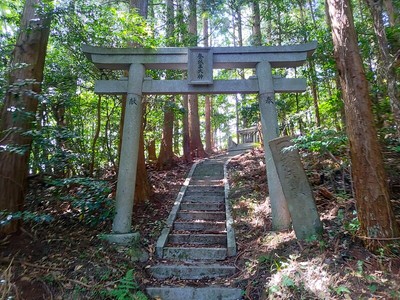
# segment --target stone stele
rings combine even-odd
[[[303,168],[298,150],[294,148],[290,137],[281,137],[268,141],[276,167],[277,173],[281,183],[284,195],[286,199],[296,237],[301,240],[311,239],[320,235],[323,229],[317,210],[314,198],[305,172]]]

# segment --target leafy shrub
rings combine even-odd
[[[21,219],[24,221],[32,221],[36,223],[47,223],[52,221],[53,217],[49,215],[45,214],[40,214],[36,212],[28,211],[9,212],[7,211],[0,211],[0,227],[9,224],[12,220],[16,220]]]
[[[347,137],[344,132],[339,132],[334,130],[322,129],[317,129],[305,135],[300,136],[294,139],[293,140],[297,148],[321,153],[321,154],[329,151],[333,154],[339,154],[346,149],[348,145],[348,141]]]
[[[62,200],[70,202],[72,206],[76,211],[80,220],[91,226],[95,226],[113,217],[114,213],[114,209],[113,200],[108,196],[111,192],[111,188],[108,182],[103,180],[98,180],[90,178],[86,178],[76,177],[77,178],[72,178],[51,180],[49,183],[54,186],[59,187],[68,187],[68,194],[60,196]]]

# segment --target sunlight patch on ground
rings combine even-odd
[[[275,299],[278,297],[281,299],[289,299],[295,295],[299,295],[311,297],[315,297],[315,299],[330,299],[330,288],[335,285],[337,280],[336,276],[328,273],[325,266],[320,258],[316,258],[310,261],[297,261],[298,256],[291,256],[289,260],[281,262],[276,262],[276,273],[272,274],[270,282],[267,283],[266,288],[268,291],[269,299]]]

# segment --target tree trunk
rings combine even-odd
[[[201,158],[208,157],[204,150],[203,145],[201,139],[200,130],[200,126],[198,110],[198,95],[189,95],[189,120],[190,148],[192,157]]]
[[[205,150],[207,154],[212,154],[213,150],[212,141],[212,136],[211,117],[211,113],[212,99],[209,95],[205,96],[205,142],[206,146]]]
[[[23,66],[12,69],[9,79],[10,88],[6,94],[0,117],[0,211],[16,212],[22,211],[27,188],[28,165],[32,138],[24,133],[30,130],[35,118],[38,102],[36,96],[41,90],[40,85],[43,79],[43,72],[50,27],[50,18],[37,13],[37,8],[44,4],[37,0],[26,0],[21,20],[20,30],[12,57],[11,66]],[[0,233],[15,233],[19,228],[21,222],[11,221],[8,225],[0,227]],[[17,153],[8,148],[19,147],[24,153]]]
[[[312,57],[309,61],[309,65],[311,74],[311,88],[315,113],[316,126],[319,127],[321,126],[321,121],[319,107],[318,92],[317,87],[315,66],[314,63],[313,59]]]
[[[389,22],[390,26],[394,27],[397,24],[399,16],[399,8],[395,8],[394,4],[392,0],[383,0],[386,8],[389,19]],[[397,10],[397,15],[396,13]]]
[[[143,106],[142,121],[142,126],[140,136],[138,154],[138,160],[136,180],[135,187],[136,185],[135,192],[134,201],[135,205],[144,202],[150,198],[153,193],[152,188],[148,180],[148,176],[146,167],[145,162],[145,157],[144,153],[145,149],[144,144],[144,125],[144,118],[146,107],[145,103]],[[131,0],[130,5],[131,8],[135,8],[142,17],[147,18],[148,6],[148,0]],[[126,104],[126,100],[122,103]],[[138,46],[136,45],[132,45],[133,47]],[[121,112],[124,113],[124,111]],[[122,141],[122,135],[121,138]]]
[[[154,139],[153,139],[149,141],[147,147],[148,159],[150,162],[154,162],[157,161],[156,150],[156,144]]]
[[[345,115],[344,102],[342,92],[340,88],[340,80],[337,68],[335,71],[335,86],[336,96],[343,104],[338,109],[338,113],[340,116],[341,125],[337,126],[337,128],[340,127],[344,130],[346,130],[346,119]],[[332,32],[332,27],[331,20],[329,16],[329,11],[328,7],[327,0],[325,0],[325,9],[326,21],[329,32]]]
[[[317,82],[316,83],[317,78],[315,68],[315,64],[313,58],[310,58],[309,61],[309,76],[311,83],[311,90],[312,94],[315,113],[315,116],[316,126],[319,127],[321,126],[320,114],[319,109],[318,97]],[[297,2],[299,6],[300,14],[301,26],[305,28],[306,28],[307,24],[307,21],[305,16],[304,7],[305,3],[303,3],[303,0],[298,0]],[[314,28],[316,30],[317,30],[315,20],[313,9],[311,3],[310,4],[310,9],[312,17]],[[304,30],[304,42],[307,43],[309,39],[308,36],[308,32]],[[300,130],[301,132],[301,127]]]
[[[96,150],[97,148],[96,147],[97,141],[100,135],[101,119],[101,95],[98,96],[97,111],[97,115],[96,126],[94,135],[92,143],[91,152],[91,161],[89,171],[91,176],[93,176],[95,165]]]
[[[172,95],[165,103],[164,108],[163,131],[160,150],[157,165],[158,170],[164,170],[171,169],[174,163],[173,142],[174,114],[171,102],[174,102],[174,98]],[[166,11],[167,21],[166,32],[167,46],[172,46],[175,44],[171,41],[174,33],[174,8],[172,0],[166,0]],[[171,71],[167,71],[167,79],[172,79]]]
[[[350,144],[350,150],[352,166],[352,174],[358,217],[361,227],[361,235],[365,237],[365,245],[370,249],[375,250],[389,242],[385,238],[399,237],[399,229],[391,205],[386,176],[381,153],[374,124],[368,85],[359,51],[352,13],[349,0],[327,0],[327,3],[331,24],[335,58],[339,74],[345,104],[346,122],[346,129]]]
[[[203,158],[207,156],[204,149],[201,139],[200,130],[200,123],[198,111],[198,95],[189,95],[189,102],[188,100],[189,108],[189,126],[190,148],[192,157],[196,157]],[[190,37],[189,46],[197,46],[197,17],[196,0],[189,0],[189,39]]]
[[[207,154],[212,154],[213,150],[212,143],[212,139],[211,116],[211,106],[212,98],[208,95],[206,95],[205,98],[205,150]],[[208,12],[204,4],[203,5],[203,43],[204,47],[209,47],[209,32],[208,34],[209,26],[209,21]]]
[[[140,131],[139,148],[138,153],[138,157],[137,174],[136,178],[135,187],[134,206],[145,202],[150,199],[153,194],[152,186],[150,184],[148,179],[148,175],[145,163],[145,157],[144,153],[145,149],[144,144],[144,127],[142,121],[142,128]],[[146,107],[145,102],[143,105],[143,111],[145,111]],[[143,112],[142,116],[145,114]]]
[[[192,162],[192,158],[190,152],[190,145],[189,126],[188,105],[189,107],[188,100],[188,95],[183,95],[182,98],[183,113],[182,116],[182,139],[183,157],[185,162],[188,163]],[[177,28],[181,28],[185,27],[184,20],[183,15],[184,17],[184,0],[178,0],[177,3],[177,10],[176,8],[178,18],[177,19]],[[186,37],[183,31],[181,31],[178,37],[180,43],[185,43],[185,39]]]
[[[368,7],[372,16],[374,23],[374,28],[378,43],[380,55],[383,62],[383,66],[381,66],[382,72],[387,83],[387,91],[389,98],[395,124],[397,131],[397,138],[400,138],[400,102],[397,85],[396,68],[394,63],[394,59],[389,50],[389,46],[385,30],[382,8],[383,10],[383,4],[382,0],[364,0]]]
[[[173,139],[173,151],[175,155],[179,154],[181,150],[180,145],[180,139],[181,135],[180,128],[180,119],[175,117],[174,120]]]
[[[251,4],[252,4],[253,19],[254,21],[252,28],[252,45],[257,46],[261,46],[262,42],[261,25],[260,9],[258,0],[253,0]]]
[[[164,107],[163,133],[162,137],[160,150],[157,162],[157,168],[160,170],[165,170],[170,169],[173,165],[174,159],[173,161],[174,156],[173,149],[173,133],[174,113],[169,103],[166,103]]]
[[[148,0],[130,0],[130,8],[134,8],[137,10],[138,14],[142,16],[143,18],[147,18],[148,12]]]
[[[190,145],[189,124],[189,112],[188,95],[183,95],[183,105],[184,111],[182,119],[183,127],[183,153],[184,159],[186,163],[192,162],[192,159],[190,151]]]

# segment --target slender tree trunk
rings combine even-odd
[[[206,119],[205,126],[206,124],[205,133],[205,142],[206,146],[205,150],[208,154],[212,154],[213,150],[212,140],[212,136],[211,117],[211,113],[212,99],[209,95],[205,96],[205,121]]]
[[[156,144],[154,139],[153,139],[149,141],[147,147],[148,159],[150,162],[154,162],[157,161],[156,150]]]
[[[205,98],[205,150],[207,154],[211,154],[213,152],[212,141],[211,115],[211,106],[212,98],[208,95],[206,95]],[[203,43],[204,47],[209,47],[209,19],[208,12],[204,3],[205,0],[203,0]]]
[[[241,8],[239,5],[235,8],[237,10],[235,11],[237,18],[237,22],[238,40],[238,46],[241,47],[243,46],[243,38],[242,21],[242,15]]]
[[[184,112],[182,120],[183,126],[183,153],[184,159],[186,163],[192,162],[192,157],[190,151],[190,140],[189,119],[189,104],[188,95],[183,95],[183,104]]]
[[[98,96],[97,111],[97,116],[95,132],[92,143],[91,152],[91,158],[90,169],[89,171],[91,176],[93,176],[95,166],[96,148],[96,144],[100,134],[101,120],[101,95]]]
[[[174,156],[173,149],[173,135],[174,113],[169,102],[164,107],[164,111],[163,132],[160,150],[157,162],[157,168],[160,170],[165,170],[170,169],[173,165],[174,159],[173,161]],[[167,102],[171,101],[172,103],[173,98]]]
[[[23,134],[31,129],[39,102],[35,96],[41,91],[40,85],[43,79],[43,72],[50,29],[50,17],[39,14],[36,8],[43,5],[42,1],[36,0],[26,0],[21,20],[20,30],[12,57],[11,66],[23,66],[16,68],[12,68],[9,79],[10,88],[6,94],[4,104],[0,113],[0,211],[16,212],[22,211],[27,188],[28,165],[32,139],[29,135]],[[20,222],[12,220],[8,225],[0,227],[0,233],[15,233],[19,228]],[[23,153],[11,152],[8,147],[20,147]]]
[[[174,112],[171,103],[175,102],[174,101],[174,96],[171,96],[166,102],[164,107],[163,133],[162,137],[160,150],[157,163],[157,168],[160,170],[165,170],[170,169],[173,165],[174,161],[173,144]],[[175,44],[171,41],[174,34],[174,8],[172,0],[166,0],[166,11],[167,21],[166,30],[167,46],[172,46]],[[167,79],[172,79],[172,71],[167,71]]]
[[[198,111],[198,95],[189,95],[189,126],[190,146],[192,158],[193,157],[203,158],[207,156],[205,151],[201,140],[200,129],[200,123]],[[197,17],[196,0],[189,0],[189,30],[190,46],[197,46]]]
[[[111,129],[110,128],[111,120],[111,116],[113,115],[116,104],[115,103],[115,97],[114,100],[113,107],[110,112],[108,107],[110,103],[106,102],[107,117],[105,125],[105,133],[104,131],[105,138],[105,142],[107,150],[108,155],[108,159],[111,163],[114,169],[117,170],[117,165],[115,161],[116,158],[114,156],[112,152],[112,146],[113,142],[110,136]],[[117,154],[118,155],[119,151]]]
[[[252,0],[251,5],[252,5],[253,19],[252,34],[252,38],[253,42],[252,45],[257,46],[261,46],[262,42],[261,25],[260,9],[258,0]]]
[[[327,0],[327,4],[332,28],[332,35],[334,46],[334,53],[338,70],[345,103],[347,133],[349,138],[352,167],[352,174],[358,217],[361,227],[361,235],[366,238],[365,245],[370,249],[375,250],[388,242],[385,238],[399,237],[399,228],[392,209],[382,157],[373,120],[368,84],[359,51],[352,13],[349,0]]]
[[[395,6],[392,0],[383,0],[384,4],[386,8],[389,19],[389,22],[390,26],[394,27],[398,23],[399,13],[399,7],[395,8]],[[396,12],[397,10],[397,14]]]
[[[344,103],[338,107],[338,114],[340,115],[340,119],[343,130],[346,130],[346,119],[345,115],[344,102],[342,92],[340,88],[340,80],[338,72],[337,68],[335,71],[335,87],[336,95],[337,99],[340,99],[341,103]],[[327,2],[327,0],[325,0],[325,11],[326,21],[329,32],[332,32],[332,22],[329,16],[329,10]]]
[[[315,14],[313,9],[313,5],[312,0],[308,0],[309,5],[310,9],[311,16],[314,27],[315,29],[317,25],[316,26],[316,21]]]
[[[243,47],[243,39],[242,16],[242,2],[238,1],[231,4],[231,9],[232,7],[234,17],[233,22],[233,26],[237,28],[237,38],[234,30],[234,46]],[[241,120],[240,110],[241,104],[239,100],[240,98],[243,102],[247,101],[245,100],[246,94],[241,94],[240,96],[236,94],[235,97],[235,103],[236,125],[236,143],[239,144],[240,142],[240,137],[239,132],[241,127],[245,128],[247,123],[245,119]],[[237,72],[241,79],[244,79],[244,69],[238,69]],[[253,15],[253,19],[255,19],[253,26],[254,30],[254,23],[259,24],[260,19]],[[253,1],[255,2],[251,4],[258,6],[258,1]],[[251,42],[254,43],[253,35]],[[261,38],[261,35],[257,36]]]
[[[148,0],[130,0],[130,8],[136,9],[139,15],[140,15],[145,18],[147,18],[148,12]]]
[[[279,12],[278,10],[277,15],[278,32],[277,40],[277,44],[280,45],[282,44],[282,29],[281,18],[282,18],[280,10]]]
[[[189,109],[190,141],[191,139],[190,145],[190,149],[193,157],[200,158],[208,157],[204,150],[203,145],[201,140],[200,129],[200,124],[198,110],[198,95],[189,95]]]
[[[386,35],[382,11],[383,7],[383,0],[364,0],[368,7],[372,16],[374,23],[374,28],[378,43],[380,55],[382,59],[383,63],[382,70],[387,83],[387,92],[388,94],[397,132],[397,138],[400,138],[400,102],[397,84],[395,61],[395,58],[390,54],[388,41]]]
[[[140,131],[139,148],[138,155],[137,176],[135,184],[135,190],[134,203],[135,205],[146,202],[152,196],[154,192],[149,182],[148,178],[148,174],[145,163],[145,157],[144,153],[145,149],[144,144],[144,126],[142,121],[142,127]],[[144,102],[143,107],[143,112],[142,117],[146,108],[146,106]]]
[[[266,42],[268,43],[272,43],[272,19],[270,18],[269,17],[266,21],[267,25],[266,32],[265,31]],[[267,0],[267,11],[271,11],[272,9],[272,0]]]
[[[180,153],[180,119],[175,117],[174,120],[173,140],[173,151],[175,154],[176,155]]]
[[[138,162],[136,180],[135,187],[136,185],[135,192],[134,201],[135,205],[144,202],[149,199],[153,193],[153,191],[148,179],[147,169],[146,168],[144,150],[145,152],[144,141],[144,119],[146,106],[144,103],[143,107],[142,120],[142,126],[140,136],[138,154]],[[148,0],[131,0],[130,7],[137,10],[142,17],[147,18],[148,6]],[[138,46],[136,45],[132,45],[133,47]],[[126,101],[122,102],[126,104]],[[121,138],[122,141],[122,135]]]
[[[309,71],[310,69],[309,75],[311,82],[311,90],[313,99],[313,103],[315,112],[315,116],[316,126],[319,127],[321,126],[320,114],[319,109],[318,92],[317,87],[315,65],[313,58],[309,58]],[[305,3],[303,3],[303,0],[297,0],[299,7],[300,12],[301,26],[306,27],[307,25],[307,21],[305,16],[304,7]],[[314,27],[316,27],[314,13],[310,2],[309,0],[312,18]],[[304,32],[304,42],[307,43],[309,39],[308,34],[307,32]],[[317,30],[317,28],[314,29]]]
[[[189,108],[188,99],[188,95],[183,95],[182,98],[183,113],[182,116],[182,139],[183,157],[185,162],[188,163],[192,162],[192,158],[190,152],[190,146],[189,123],[189,113],[188,115]],[[177,28],[184,28],[184,10],[183,8],[184,4],[184,0],[178,0],[177,3]],[[180,43],[185,43],[185,39],[188,37],[182,32],[180,32],[179,39]]]
[[[41,163],[41,159],[47,161],[48,159],[48,154],[46,149],[41,147],[40,148],[38,144],[36,146],[34,142],[32,145],[32,160],[31,165],[33,174],[38,174],[47,171],[46,168],[48,168],[47,163],[44,167]],[[40,103],[38,107],[37,112],[37,116],[36,129],[39,131],[43,130],[42,129],[42,124],[46,124],[46,106],[44,103]]]

